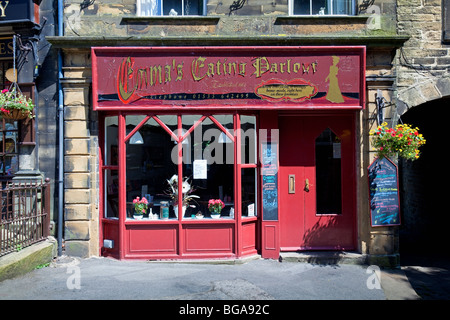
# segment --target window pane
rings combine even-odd
[[[352,7],[355,0],[293,0],[293,15],[329,15],[331,14],[336,15],[343,15],[352,14]]]
[[[150,211],[155,214],[161,217],[161,202],[171,202],[172,200],[168,191],[168,187],[167,180],[178,173],[177,164],[173,162],[173,152],[176,157],[176,144],[172,139],[168,132],[159,125],[155,120],[151,118],[139,129],[133,137],[139,133],[140,137],[134,140],[133,138],[128,141],[126,147],[126,185],[127,217],[132,217],[134,212],[134,206],[132,202],[136,197],[146,197],[150,204],[143,218],[147,218]],[[144,118],[144,116],[126,116],[126,123],[127,132],[132,131]],[[159,117],[167,127],[176,127],[176,122],[173,124],[173,116],[168,117],[164,116]],[[175,218],[174,212],[170,212],[168,218]]]
[[[257,216],[257,168],[247,168],[242,170],[242,177],[241,175],[242,183],[242,216]]]
[[[256,136],[256,116],[244,116],[244,114],[241,118],[241,163],[248,164],[256,164],[256,143],[257,145]]]
[[[164,0],[163,3],[163,14],[166,15],[182,15],[182,0]]]
[[[309,15],[311,14],[310,7],[310,0],[294,0],[293,9],[293,14],[298,15]]]
[[[316,140],[315,144],[316,160],[316,196],[317,214],[341,214],[341,146],[340,139],[327,127]]]
[[[234,144],[217,126],[211,119],[206,118],[190,133],[187,143],[183,144],[183,173],[184,177],[189,179],[194,190],[191,194],[199,198],[193,198],[186,210],[184,217],[189,218],[196,218],[196,215],[207,218],[211,216],[208,208],[208,201],[212,199],[219,199],[223,201],[225,206],[221,213],[221,217],[233,217],[234,209]],[[233,126],[233,115],[218,115],[213,117],[219,121],[221,125],[227,128],[231,133]],[[189,124],[193,124],[201,116],[182,116],[183,129],[189,130]]]

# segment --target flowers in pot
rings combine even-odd
[[[224,202],[222,200],[218,199],[210,199],[208,202],[208,208],[211,213],[211,217],[214,218],[219,218],[222,210],[225,206]]]
[[[144,197],[143,196],[141,200],[140,197],[136,197],[133,201],[135,211],[133,217],[136,219],[142,219],[144,212],[145,214],[148,207],[148,200]]]
[[[33,118],[33,113],[34,105],[32,100],[23,95],[16,87],[12,87],[9,89],[3,89],[0,93],[0,111],[4,119],[22,120],[27,118]]]
[[[400,124],[393,128],[388,128],[386,121],[374,131],[372,130],[369,135],[373,136],[372,144],[377,151],[377,155],[381,158],[386,157],[398,156],[408,160],[415,160],[419,158],[420,154],[419,148],[426,143],[426,141],[421,133],[420,135],[418,127],[414,128],[407,124]]]
[[[193,186],[189,182],[188,178],[185,178],[182,182],[181,188],[182,194],[182,205],[183,215],[190,201],[194,200],[196,198],[200,197],[192,194],[195,190]],[[168,194],[172,198],[174,205],[174,211],[177,218],[178,216],[178,190],[179,192],[178,183],[178,175],[173,175],[167,182],[169,186]]]

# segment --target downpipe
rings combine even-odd
[[[58,166],[59,170],[58,175],[58,232],[57,236],[58,248],[58,256],[62,255],[63,226],[64,197],[64,107],[63,92],[61,82],[62,77],[63,79],[62,66],[63,62],[62,55],[62,50],[60,47],[58,50],[58,118],[59,122],[58,126],[59,130],[59,144],[58,149],[59,153],[58,158]],[[63,0],[58,0],[58,36],[63,36]]]

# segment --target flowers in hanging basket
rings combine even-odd
[[[223,201],[219,199],[210,199],[208,202],[208,208],[210,212],[216,214],[220,214],[222,209],[226,206],[225,205]]]
[[[183,206],[187,206],[191,200],[195,198],[199,198],[200,197],[192,194],[195,190],[191,184],[189,183],[188,178],[185,178],[182,182],[181,189],[182,187],[182,204]],[[178,202],[178,175],[173,175],[170,179],[166,180],[169,186],[168,195],[173,199],[175,206]]]
[[[374,131],[372,130],[369,135],[373,136],[372,144],[377,151],[377,154],[380,158],[385,157],[390,157],[396,155],[408,160],[415,160],[419,158],[420,154],[419,148],[426,143],[426,141],[421,133],[420,135],[418,127],[414,128],[407,124],[400,124],[393,128],[388,128],[386,121]]]
[[[133,202],[135,209],[135,215],[143,215],[146,211],[148,207],[148,200],[144,197],[143,196],[141,200],[140,197],[136,197],[133,201]]]
[[[7,89],[3,89],[0,93],[0,110],[4,118],[8,118],[15,119],[33,118],[33,110],[35,106],[30,98],[28,98],[19,91],[14,87]]]

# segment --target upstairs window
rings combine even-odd
[[[291,0],[289,8],[290,12],[290,15],[355,15],[355,0]]]
[[[205,0],[137,0],[137,15],[140,16],[200,16],[205,14]]]

